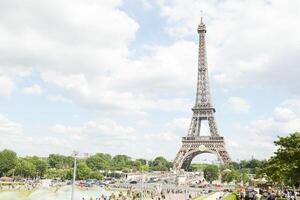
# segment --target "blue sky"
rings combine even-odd
[[[248,159],[253,156],[260,159],[268,158],[275,149],[272,142],[279,136],[283,136],[300,129],[299,67],[300,33],[300,21],[298,12],[300,5],[298,1],[247,1],[163,0],[119,0],[103,1],[89,0],[36,1],[4,0],[0,5],[0,149],[9,148],[21,155],[47,155],[53,152],[69,155],[74,150],[91,153],[104,152],[115,154],[127,154],[135,158],[144,157],[150,159],[161,154],[169,159],[174,158],[180,146],[180,138],[186,135],[192,113],[190,109],[194,103],[196,89],[197,55],[198,36],[196,30],[200,17],[200,10],[204,10],[204,21],[207,27],[207,42],[210,82],[218,126],[221,134],[225,137],[227,148],[233,160]],[[205,125],[202,133],[207,134]]]

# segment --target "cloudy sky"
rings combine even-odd
[[[91,0],[1,0],[0,8],[0,149],[6,148],[13,149],[21,155],[47,155],[53,152],[69,155],[74,149],[88,153],[103,152],[114,154],[127,154],[135,158],[141,157],[150,158],[161,155],[173,160],[180,146],[180,138],[186,134],[192,113],[190,109],[194,104],[196,85],[198,36],[196,30],[200,17],[200,10],[204,10],[204,18],[207,28],[207,41],[210,81],[218,125],[221,134],[225,137],[228,150],[233,160],[255,158],[264,159],[274,152],[273,140],[294,131],[300,130],[300,55],[300,2],[296,0],[285,1],[277,0],[184,0],[111,0],[107,1]],[[203,133],[207,135],[207,127],[203,126]]]

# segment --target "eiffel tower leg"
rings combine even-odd
[[[221,147],[221,151],[220,149],[219,152],[221,159],[225,165],[226,164],[227,164],[231,161],[228,153],[226,149],[225,148],[225,144],[222,149]]]
[[[187,171],[192,161],[193,157],[192,156],[188,156],[187,159],[186,157],[182,164],[181,168],[185,170],[186,171]]]
[[[215,115],[212,115],[208,117],[208,121],[210,132],[212,136],[219,136],[218,130],[214,116]]]
[[[196,123],[195,135],[197,136],[200,136],[201,124],[201,119],[200,121],[198,117],[196,121],[197,125]]]
[[[188,133],[189,136],[193,136],[194,134],[196,123],[196,118],[193,116],[191,121]]]
[[[182,146],[177,154],[175,159],[173,163],[173,168],[177,170],[180,170],[181,168],[182,159],[184,158],[186,152],[184,148],[184,146]]]

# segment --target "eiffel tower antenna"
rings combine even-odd
[[[186,136],[182,138],[182,145],[173,163],[175,170],[188,169],[189,166],[194,157],[202,153],[210,153],[214,154],[224,163],[230,162],[230,158],[227,151],[225,147],[225,142],[223,137],[219,133],[216,122],[215,117],[215,113],[216,111],[212,104],[209,85],[208,68],[206,46],[206,27],[202,20],[202,10],[201,12],[201,22],[198,26],[197,31],[199,35],[199,41],[198,64],[198,73],[196,99],[194,107],[192,109],[193,113],[192,118],[188,132]],[[200,132],[201,124],[204,119],[208,121],[210,136],[202,136]]]
[[[201,24],[203,23],[203,19],[202,21],[203,17],[203,10],[200,10],[201,18]]]

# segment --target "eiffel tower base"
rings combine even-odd
[[[194,157],[195,157],[200,154],[205,153],[211,153],[216,155],[220,161],[224,164],[226,164],[230,162],[230,158],[225,148],[225,145],[224,138],[220,136],[194,136],[190,137],[183,137],[182,140],[182,145],[173,163],[173,168],[176,170],[188,170],[189,167]]]

